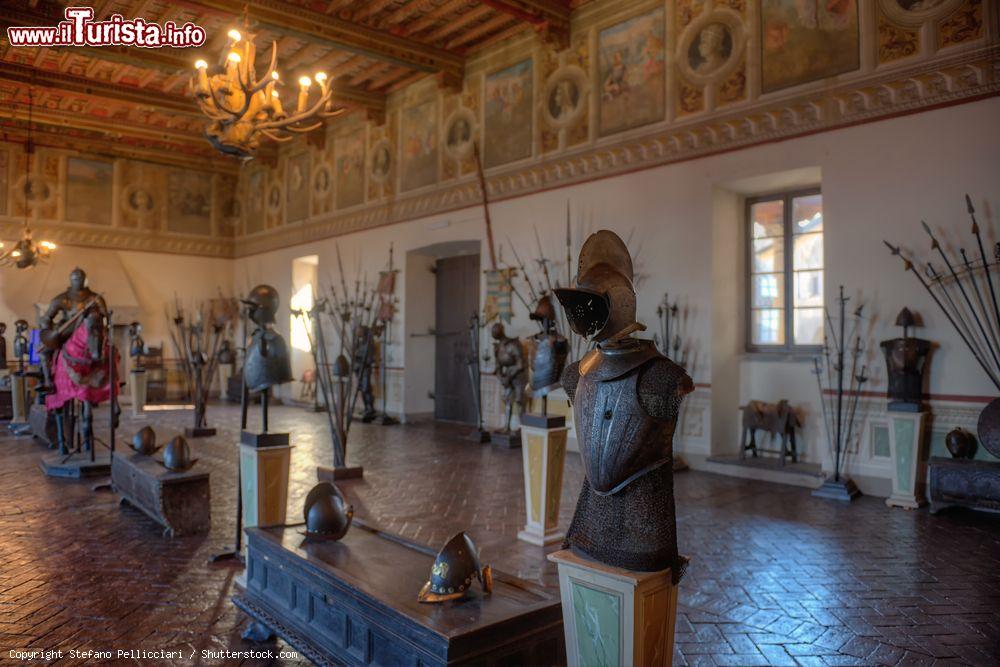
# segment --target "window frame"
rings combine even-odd
[[[800,197],[818,195],[822,196],[821,186],[777,191],[769,194],[750,197],[746,198],[743,219],[743,231],[745,239],[745,268],[744,273],[745,289],[744,293],[745,339],[745,348],[748,353],[808,354],[812,355],[822,351],[824,345],[795,345],[794,339],[794,265],[793,200]],[[755,204],[779,200],[783,202],[783,263],[782,274],[784,281],[784,343],[779,345],[758,344],[753,342],[753,251],[752,208]],[[823,241],[824,312],[825,312],[826,242],[826,224],[824,212]]]

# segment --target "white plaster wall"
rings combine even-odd
[[[670,165],[491,204],[494,236],[505,260],[513,261],[505,239],[513,238],[523,259],[537,257],[533,229],[537,225],[546,255],[557,260],[554,270],[564,275],[566,201],[571,200],[574,257],[584,234],[609,227],[626,238],[637,257],[639,318],[655,331],[655,308],[666,291],[694,307],[688,335],[696,344],[695,381],[724,393],[724,399],[703,402],[712,413],[700,433],[681,436],[678,449],[707,453],[735,452],[739,404],[750,398],[772,400],[787,397],[811,418],[802,439],[807,460],[824,461],[825,447],[817,436],[819,405],[810,360],[763,359],[742,353],[742,315],[743,271],[741,255],[742,195],[732,188],[751,179],[797,170],[820,175],[825,204],[827,303],[842,282],[851,295],[861,289],[877,317],[871,342],[897,335],[891,322],[904,304],[922,315],[927,326],[919,334],[942,343],[931,368],[931,393],[992,395],[996,393],[918,284],[884,248],[882,238],[902,243],[907,249],[927,249],[919,225],[920,219],[965,233],[969,229],[962,196],[969,191],[980,208],[980,221],[989,226],[997,224],[993,212],[1000,203],[1000,100],[989,99]],[[292,258],[306,254],[319,254],[321,283],[335,274],[334,244],[339,244],[349,277],[361,266],[371,281],[386,262],[389,243],[393,241],[401,274],[398,292],[402,298],[406,271],[426,269],[402,262],[409,250],[433,244],[484,237],[482,211],[471,208],[242,259],[235,262],[235,284],[267,278],[288,299]],[[525,309],[516,300],[512,332],[523,337],[535,331]],[[396,333],[391,365],[405,365],[404,352]],[[397,321],[398,331],[409,331],[404,318],[413,306],[406,306]],[[484,267],[489,265],[485,241],[480,249]],[[884,388],[883,373],[871,389]],[[423,395],[430,387],[406,387]]]

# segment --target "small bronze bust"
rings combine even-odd
[[[903,328],[903,337],[887,340],[880,343],[886,358],[888,381],[887,396],[889,400],[888,409],[893,411],[920,412],[925,409],[923,400],[926,374],[928,366],[928,358],[932,345],[930,341],[907,336],[909,329],[918,325],[916,318],[910,310],[904,307],[897,317],[895,324]]]
[[[526,403],[527,365],[525,361],[523,347],[519,339],[507,336],[502,323],[496,322],[490,332],[494,341],[494,351],[496,362],[496,375],[502,387],[505,406],[505,425],[501,433],[511,433],[511,423],[515,405],[520,406],[520,415],[525,412]]]

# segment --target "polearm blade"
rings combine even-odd
[[[970,217],[972,224],[972,232],[976,238],[982,261],[985,273],[985,279],[989,288],[993,308],[994,316],[993,322],[1000,331],[1000,310],[994,285],[989,260],[986,254],[979,227],[975,214],[975,210],[970,196],[966,194],[967,211]]]
[[[534,229],[534,233],[538,249],[539,257],[538,263],[541,264],[549,293],[553,293],[553,287],[547,264],[548,260],[545,258],[537,227],[535,224]]]
[[[910,260],[903,255],[899,246],[894,246],[887,241],[883,241],[893,255],[900,257],[904,263],[904,270],[912,272],[946,317],[981,367],[998,390],[1000,390],[1000,382],[969,340],[958,325],[952,315],[946,308]]]
[[[965,334],[972,345],[972,352],[986,361],[988,355],[980,339],[969,322],[965,310],[954,299],[944,279],[943,275],[938,273],[932,264],[928,262],[925,271],[931,280],[931,284],[939,285],[944,296],[946,304],[951,310],[949,311],[955,319],[964,329]]]
[[[1000,369],[1000,361],[980,318],[954,268],[926,221],[921,221],[925,230],[930,237],[932,242],[932,249],[936,250],[941,257],[950,272],[955,283],[968,306],[972,316],[981,333],[996,366]]]

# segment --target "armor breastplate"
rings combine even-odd
[[[564,367],[568,352],[568,344],[564,336],[556,334],[538,334],[534,337],[535,349],[532,361],[531,388],[536,396],[544,396],[559,386],[559,380]]]
[[[615,494],[642,475],[670,461],[669,444],[674,425],[654,418],[646,413],[640,404],[637,391],[637,382],[640,371],[648,359],[617,377],[598,379],[602,373],[582,373],[576,388],[575,402],[576,430],[586,475],[594,492],[600,495]],[[586,358],[581,365],[582,370],[586,364]]]
[[[286,383],[293,379],[288,349],[284,340],[280,335],[272,331],[258,331],[253,333],[253,340],[248,350],[244,370],[245,380],[249,390],[255,392],[263,390],[275,385]],[[261,343],[262,339],[266,344],[266,356],[262,351]]]

